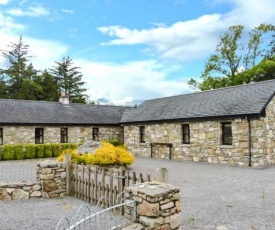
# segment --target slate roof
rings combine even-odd
[[[274,95],[275,91],[275,80],[267,81],[258,83],[254,83],[238,86],[214,90],[200,92],[170,97],[148,100],[144,102],[136,109],[124,113],[121,123],[153,122],[156,121],[183,120],[224,117],[243,117],[248,115],[253,116],[260,116],[271,99]]]
[[[84,104],[72,103],[68,105],[63,105],[57,102],[46,102],[36,101],[20,100],[4,99],[0,99],[0,124],[60,124],[67,125],[72,124],[79,125],[81,124],[86,125],[96,124],[94,125],[107,124],[113,125],[119,123],[122,117],[123,113],[128,107],[119,106],[99,105],[90,105]]]

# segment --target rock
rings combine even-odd
[[[58,187],[56,183],[52,180],[44,180],[43,183],[43,187],[45,192],[50,192],[56,190],[57,190]]]
[[[218,230],[228,230],[228,228],[224,226],[219,226],[215,229]]]
[[[41,197],[42,195],[43,194],[39,191],[35,191],[29,196],[34,197]]]
[[[41,185],[37,185],[39,184],[35,185],[34,185],[32,189],[33,191],[37,191],[41,190]]]
[[[90,154],[94,153],[95,150],[102,147],[101,143],[97,141],[86,141],[86,142],[79,147],[78,147],[77,151],[79,154],[90,153]]]
[[[20,200],[29,199],[29,193],[24,191],[20,189],[15,189],[13,192],[12,199],[15,200]]]
[[[62,172],[61,175],[61,179],[65,179],[66,177],[66,172]]]
[[[0,189],[0,200],[11,200],[11,198],[8,193],[5,189]]]

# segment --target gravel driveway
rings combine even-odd
[[[181,188],[183,209],[182,216],[182,229],[210,229],[271,230],[275,229],[275,167],[271,167],[263,170],[248,168],[244,168],[234,167],[204,163],[184,162],[139,158],[137,158],[131,169],[137,172],[143,172],[152,173],[159,167],[166,167],[169,172],[169,183]],[[71,197],[66,197],[63,199],[33,199],[25,201],[0,201],[0,229],[4,230],[8,229],[13,230],[27,229],[31,230],[38,229],[54,229],[59,219],[64,215],[72,215],[83,202]],[[35,167],[37,161],[33,160],[29,161],[5,162],[0,162],[0,168],[12,168],[18,165],[22,168],[28,168]]]

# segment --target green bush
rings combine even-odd
[[[44,156],[44,145],[42,144],[39,144],[35,145],[35,157],[38,158],[43,158]]]
[[[107,140],[109,141],[105,141],[111,144],[116,147],[119,146],[123,146],[124,144],[118,140]]]
[[[51,144],[45,144],[44,147],[44,157],[49,158],[53,156],[53,149]]]
[[[77,149],[79,146],[79,144],[75,143],[70,143],[70,147],[68,148],[73,149]]]
[[[27,159],[31,159],[35,158],[35,144],[27,144],[25,145],[26,149],[25,158]]]
[[[15,159],[20,160],[24,159],[24,156],[23,145],[17,144],[15,145],[14,146]]]
[[[3,153],[4,149],[3,151],[3,146],[0,146],[0,160],[4,159],[3,158]]]
[[[6,160],[14,160],[15,158],[14,149],[14,145],[6,145],[4,146],[4,150],[3,159]]]
[[[64,143],[60,144],[61,146],[61,153],[63,150],[70,149],[70,145],[72,144],[69,143]]]
[[[51,144],[52,146],[52,153],[53,157],[58,157],[61,153],[62,152],[60,144],[56,143],[58,144]]]

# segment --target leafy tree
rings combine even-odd
[[[246,71],[239,73],[236,78],[237,82],[240,82],[240,84],[252,82],[257,82],[269,80],[274,80],[275,78],[275,55],[272,59],[264,58],[261,62],[250,69]]]
[[[41,91],[36,97],[37,100],[50,101],[58,101],[60,94],[60,90],[55,77],[46,70],[43,71],[43,72],[34,79],[34,81],[36,84],[41,86]]]
[[[229,31],[220,37],[220,41],[216,48],[215,53],[211,55],[205,65],[204,71],[202,73],[201,78],[204,80],[200,83],[193,79],[188,82],[189,85],[194,88],[198,87],[201,90],[206,90],[230,86],[237,85],[247,82],[253,81],[253,75],[246,75],[246,80],[243,81],[240,72],[246,72],[257,64],[270,50],[263,49],[263,36],[268,34],[273,31],[275,31],[275,27],[273,25],[261,24],[260,26],[256,27],[249,32],[249,39],[247,43],[243,43],[242,35],[243,37],[244,26],[240,25],[229,27]],[[274,46],[274,42],[271,41],[270,46]]]
[[[22,39],[21,35],[18,44],[14,43],[9,45],[10,49],[9,51],[5,51],[1,50],[2,52],[2,56],[7,59],[9,64],[6,69],[0,69],[0,78],[5,79],[6,89],[7,94],[9,98],[16,99],[35,99],[35,95],[41,88],[33,82],[33,78],[37,75],[38,71],[34,69],[33,65],[29,61],[30,56],[28,56],[28,45],[24,45]]]
[[[82,77],[83,75],[79,71],[80,67],[74,67],[72,61],[69,56],[66,58],[62,58],[64,59],[60,62],[55,62],[56,64],[57,65],[50,70],[52,74],[55,78],[62,91],[64,91],[69,98],[70,98],[70,102],[81,103],[86,103],[86,97],[88,97],[84,94],[83,93],[87,90],[81,87],[86,83],[82,81]]]

